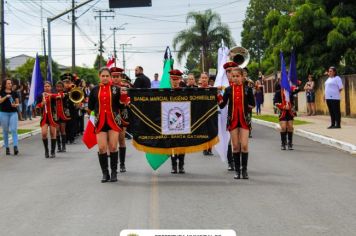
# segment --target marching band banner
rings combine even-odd
[[[130,110],[130,125],[132,128],[133,144],[138,150],[151,153],[164,154],[174,154],[195,152],[205,150],[211,147],[219,142],[217,117],[218,113],[217,98],[217,88],[182,88],[180,89],[129,89],[129,95],[131,99]]]

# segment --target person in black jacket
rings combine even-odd
[[[120,112],[121,102],[126,104],[129,100],[126,92],[121,91],[120,87],[111,84],[111,73],[109,69],[105,67],[99,71],[100,83],[99,85],[93,88],[89,96],[88,107],[88,111],[89,115],[93,111],[96,118],[95,125],[95,131],[97,139],[98,148],[99,148],[98,156],[103,176],[101,182],[117,182],[118,151],[117,148],[118,144],[119,132],[122,131],[121,126],[122,121]],[[108,150],[110,153],[110,159],[111,177],[108,168]]]
[[[151,82],[149,78],[143,74],[143,68],[141,66],[137,66],[135,69],[135,73],[136,79],[133,86],[135,88],[151,88]]]
[[[286,99],[285,94],[286,94],[278,83],[275,87],[275,94],[273,100],[274,105],[279,111],[279,121],[281,129],[280,131],[281,141],[281,150],[286,150],[287,140],[288,136],[288,150],[293,150],[293,129],[294,131],[293,124],[294,116],[297,116],[294,107],[294,95],[300,91],[298,87],[292,86],[289,95],[289,99]]]
[[[227,128],[230,132],[233,150],[233,156],[236,174],[233,178],[240,179],[241,167],[242,165],[242,179],[248,179],[247,167],[248,161],[248,150],[249,132],[251,128],[251,117],[249,111],[255,106],[255,102],[252,89],[243,80],[243,70],[240,68],[234,68],[231,73],[231,85],[225,89],[223,96],[220,93],[218,97],[219,106],[222,110],[228,103],[228,115]],[[239,159],[241,154],[241,160]]]

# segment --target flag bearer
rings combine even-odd
[[[129,124],[128,117],[128,108],[123,104],[122,103],[120,107],[121,123],[121,130],[119,133],[119,150],[120,168],[120,172],[126,172],[125,160],[126,158],[126,147],[125,138],[126,130]],[[122,76],[122,74],[124,70],[121,68],[115,67],[111,67],[110,70],[112,77],[112,83],[120,88],[122,92],[126,93],[126,89],[129,87],[127,83],[124,83]]]
[[[181,173],[179,174],[183,174],[185,173],[184,166],[185,153],[181,153],[179,154],[175,154],[171,155],[172,166],[172,170],[171,173],[174,174]],[[179,89],[180,87],[180,82],[182,78],[182,72],[178,70],[172,70],[169,72],[170,76],[170,80],[172,89]],[[178,170],[177,168],[178,165]]]

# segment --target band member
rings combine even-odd
[[[56,98],[57,119],[57,124],[58,122],[57,129],[57,140],[58,152],[66,152],[66,124],[70,119],[69,109],[66,106],[67,102],[65,101],[69,98],[64,93],[64,86],[63,82],[59,81],[56,85],[56,90],[58,95]]]
[[[226,72],[227,77],[229,82],[230,85],[231,83],[231,73],[234,68],[238,68],[238,64],[232,61],[224,64],[223,66]],[[233,159],[232,154],[231,140],[230,139],[228,146],[227,156],[228,164],[228,171],[234,171],[234,163]]]
[[[242,179],[248,179],[247,164],[248,166],[248,147],[250,124],[251,126],[250,117],[248,114],[249,110],[253,108],[255,105],[252,89],[246,85],[243,81],[243,71],[240,67],[231,71],[231,78],[232,82],[230,86],[226,88],[223,95],[219,94],[218,98],[219,106],[222,110],[228,103],[228,115],[227,128],[230,132],[233,150],[233,156],[235,167],[236,175],[233,177],[236,179],[240,179],[241,172],[240,167],[242,166]],[[241,156],[241,162],[240,159],[240,154]]]
[[[200,86],[198,87],[203,88],[207,88],[211,87],[209,85],[209,78],[208,73],[204,72],[202,73],[201,73],[200,77],[199,81],[200,79]],[[211,147],[203,151],[203,155],[208,156],[214,155],[213,154],[211,148]]]
[[[51,91],[52,87],[50,82],[46,81],[44,84],[44,92],[41,99],[42,101],[36,107],[41,108],[42,112],[41,113],[42,115],[40,123],[42,136],[42,139],[45,150],[45,158],[50,158],[48,157],[55,158],[56,138],[57,121],[56,100],[58,94],[52,94]],[[49,156],[48,143],[48,127],[50,131],[51,143],[51,151]]]
[[[99,72],[100,83],[98,86],[94,87],[89,96],[88,108],[88,112],[94,111],[95,117],[96,115],[95,129],[99,151],[98,156],[103,176],[101,182],[117,182],[117,175],[118,153],[117,149],[119,133],[122,129],[120,127],[121,123],[120,106],[120,102],[127,104],[129,100],[126,93],[122,92],[119,87],[111,84],[111,74],[109,68],[102,68]],[[108,168],[108,150],[110,153],[110,159],[111,177]]]
[[[78,117],[78,110],[75,105],[70,99],[66,99],[65,102],[64,106],[69,110],[69,115],[71,119],[67,121],[66,128],[66,138],[67,143],[71,144],[75,144],[75,138],[77,131],[78,121],[77,123]],[[61,78],[64,84],[64,89],[65,93],[69,93],[73,88],[75,86],[74,81],[74,76],[70,73],[66,73],[61,76]]]
[[[174,174],[180,173],[181,174],[185,174],[184,165],[185,154],[173,154],[175,155],[171,155],[172,167],[172,169],[171,173]],[[170,73],[170,78],[171,86],[173,89],[177,89],[180,88],[180,82],[182,78],[182,72],[178,70],[172,70],[168,73]],[[177,169],[177,163],[178,165],[178,166],[179,172]],[[177,162],[178,159],[179,163],[179,164]]]
[[[125,160],[126,158],[126,145],[125,140],[126,128],[127,128],[129,124],[128,117],[128,108],[123,104],[122,103],[120,107],[121,123],[121,130],[119,133],[119,150],[120,168],[120,172],[126,172]],[[122,76],[123,69],[116,67],[112,67],[110,70],[112,78],[112,84],[117,86],[120,87],[121,91],[126,91],[127,88],[129,88],[129,84],[124,82]]]
[[[294,116],[296,116],[296,113],[294,107],[294,95],[298,93],[300,91],[298,87],[293,86],[291,87],[291,91],[289,95],[289,99],[285,97],[285,92],[281,89],[281,85],[279,84],[277,85],[276,86],[276,91],[274,97],[274,105],[278,108],[279,112],[279,121],[281,129],[280,131],[281,141],[281,150],[286,150],[287,140],[287,135],[288,137],[288,150],[293,150],[293,130],[294,132],[293,124]]]
[[[253,90],[255,86],[254,85],[254,81],[249,78],[248,75],[248,70],[245,66],[245,68],[243,68],[243,73],[244,83]],[[252,138],[252,128],[250,128],[249,134],[249,138]],[[249,116],[252,117],[252,108],[249,112]]]
[[[187,83],[186,87],[190,88],[194,88],[198,87],[196,84],[195,77],[193,73],[189,73],[191,74],[188,74]]]

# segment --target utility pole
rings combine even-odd
[[[116,67],[117,52],[116,47],[116,31],[121,30],[125,30],[125,27],[124,29],[122,26],[118,27],[111,28],[109,29],[113,31],[113,40],[114,50],[115,66]],[[125,22],[124,26],[126,24]]]
[[[114,18],[114,16],[107,15],[103,15],[103,13],[112,13],[115,11],[111,10],[97,10],[93,12],[99,13],[97,14],[99,15],[94,17],[96,18],[94,19],[99,18],[99,50],[100,54],[99,59],[99,68],[103,67],[102,66],[102,54],[104,50],[103,49],[102,32],[102,23],[101,19],[103,18],[107,19],[108,18]]]
[[[132,46],[132,44],[128,44],[124,43],[126,44],[120,44],[120,45],[122,48],[123,61],[123,65],[124,73],[126,73],[126,67],[125,52],[125,47],[128,46]]]
[[[1,17],[0,15],[1,39],[1,78],[2,80],[5,79],[6,75],[6,69],[5,62],[6,64],[5,53],[5,25],[6,23],[4,19],[4,0],[0,0],[0,11]]]
[[[45,62],[45,76],[47,77],[45,77],[47,81],[48,73],[47,65],[46,54],[46,45],[45,34],[45,30],[44,27],[42,32],[43,34],[43,46]]]
[[[76,22],[75,11],[75,0],[72,0],[72,73],[76,72],[75,71],[75,67],[76,63],[75,58],[75,26]]]
[[[51,38],[51,22],[59,18],[64,15],[68,14],[69,13],[74,9],[74,10],[79,8],[95,0],[88,0],[86,1],[81,3],[76,6],[72,9],[67,10],[55,16],[48,18],[47,17],[48,33],[48,61],[50,77],[51,81],[52,81],[52,55]],[[0,0],[0,1],[4,1],[2,0]]]

